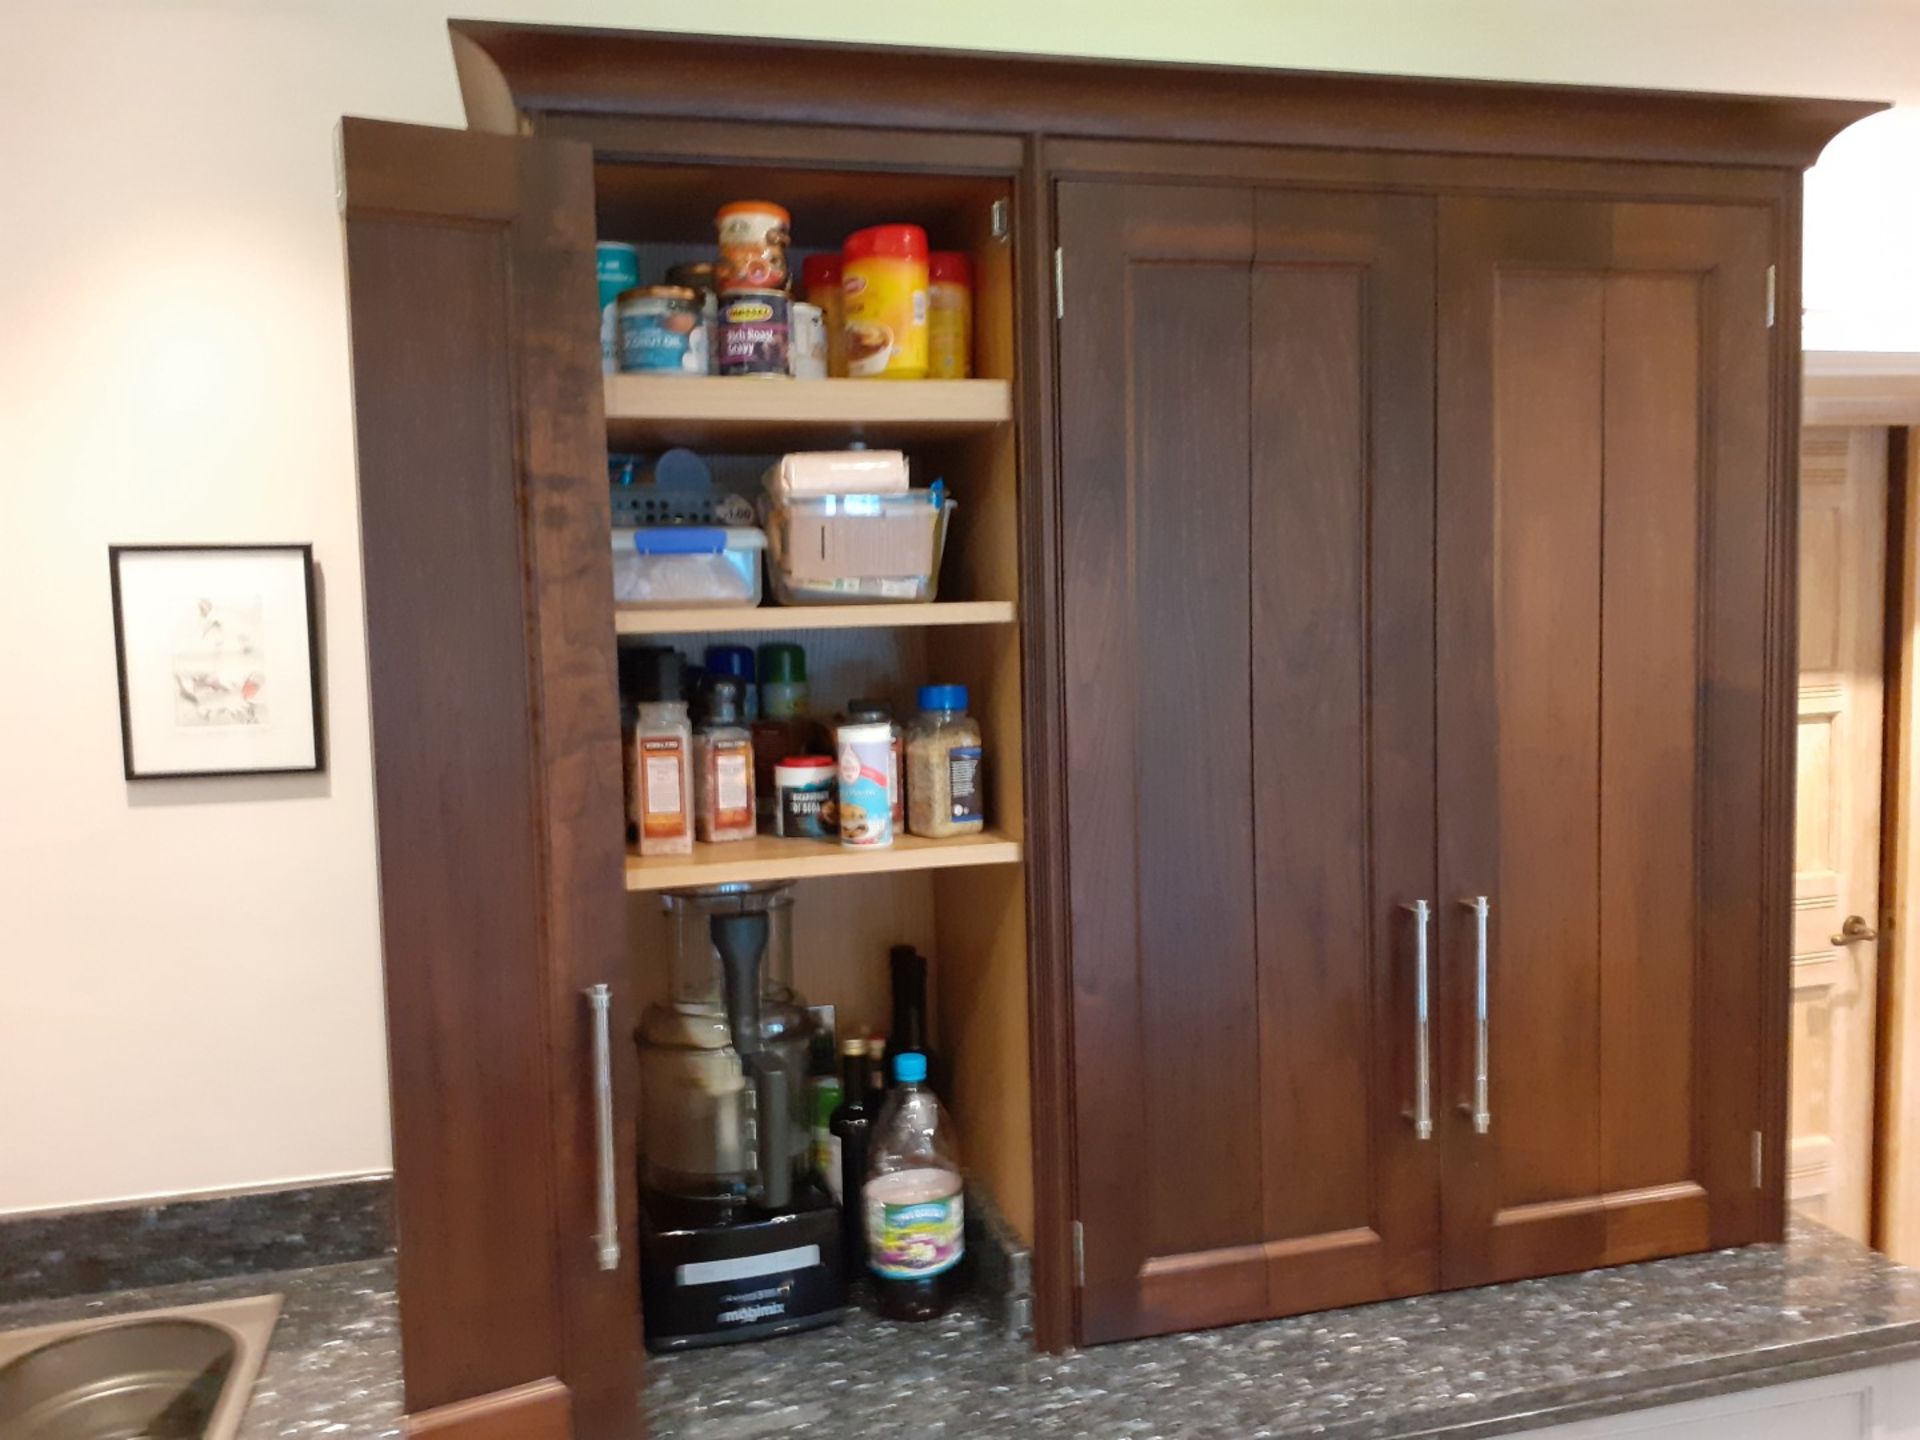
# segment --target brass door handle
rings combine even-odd
[[[1831,937],[1831,943],[1837,946],[1877,940],[1877,931],[1868,925],[1863,916],[1851,915],[1844,921],[1842,929]]]

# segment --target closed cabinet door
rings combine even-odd
[[[1075,1161],[1082,1244],[1081,1338],[1091,1343],[1429,1291],[1438,1283],[1436,1141],[1428,1139],[1440,1053],[1427,1002],[1438,960],[1421,907],[1434,900],[1432,602],[1432,205],[1427,200],[1174,186],[1064,183],[1057,194],[1065,285],[1059,332],[1073,999]]]
[[[1782,518],[1772,503],[1767,213],[1733,207],[1449,198],[1440,203],[1437,602],[1439,942],[1447,1018],[1443,1104],[1444,1282],[1463,1286],[1743,1242],[1765,1233],[1762,1183],[1778,1184],[1778,1127],[1764,1059],[1785,1001],[1764,979],[1776,938],[1767,917],[1785,905],[1782,837],[1763,823],[1763,780],[1780,764],[1763,702],[1771,645],[1767,555]]]

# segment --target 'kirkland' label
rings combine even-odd
[[[640,743],[641,823],[643,834],[652,838],[671,838],[687,834],[688,816],[682,781],[685,760],[681,740],[672,736],[644,738]]]
[[[982,748],[977,746],[952,748],[948,753],[949,781],[951,801],[951,818],[957,821],[983,818],[983,809],[980,779]]]
[[[918,1169],[874,1177],[865,1185],[864,1202],[870,1269],[881,1278],[915,1280],[938,1275],[958,1264],[964,1249],[964,1199],[959,1175],[940,1169]]]

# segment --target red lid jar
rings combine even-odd
[[[847,262],[882,256],[913,260],[925,260],[929,250],[927,234],[921,226],[907,224],[889,224],[862,229],[848,236],[843,248],[843,257]]]
[[[847,374],[854,378],[919,379],[928,374],[928,244],[925,230],[916,225],[896,224],[867,228],[848,237],[843,250],[843,284]]]

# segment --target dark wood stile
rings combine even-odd
[[[535,1405],[558,1434],[629,1435],[637,1412],[637,1287],[631,1249],[617,1270],[600,1271],[594,1251],[596,1181],[587,985],[612,984],[616,1037],[630,1030],[624,979],[618,735],[609,594],[608,515],[597,346],[577,317],[593,303],[594,239],[590,153],[582,146],[346,120],[341,135],[380,860],[408,1412],[418,1414],[555,1377],[565,1388],[557,1421],[549,1398]],[[632,1132],[616,1130],[623,1224],[632,1221]],[[632,1066],[616,1066],[617,1105],[633,1113]],[[466,1433],[451,1419],[434,1433]]]
[[[1067,698],[1059,620],[1064,581],[1059,465],[1053,275],[1045,259],[1056,243],[1053,187],[1047,179],[1046,139],[1028,136],[1014,204],[1018,384],[1023,422],[1019,428],[1020,497],[1022,521],[1023,676],[1028,754],[1026,789],[1029,853],[1045,858],[1027,868],[1036,1232],[1034,1263],[1036,1344],[1050,1351],[1063,1351],[1079,1339],[1078,1288],[1070,1239],[1078,1207],[1072,1112],[1064,1097],[1072,1095],[1071,982],[1064,959],[1069,944],[1065,883],[1069,845],[1066,775],[1055,759],[1063,753]]]

